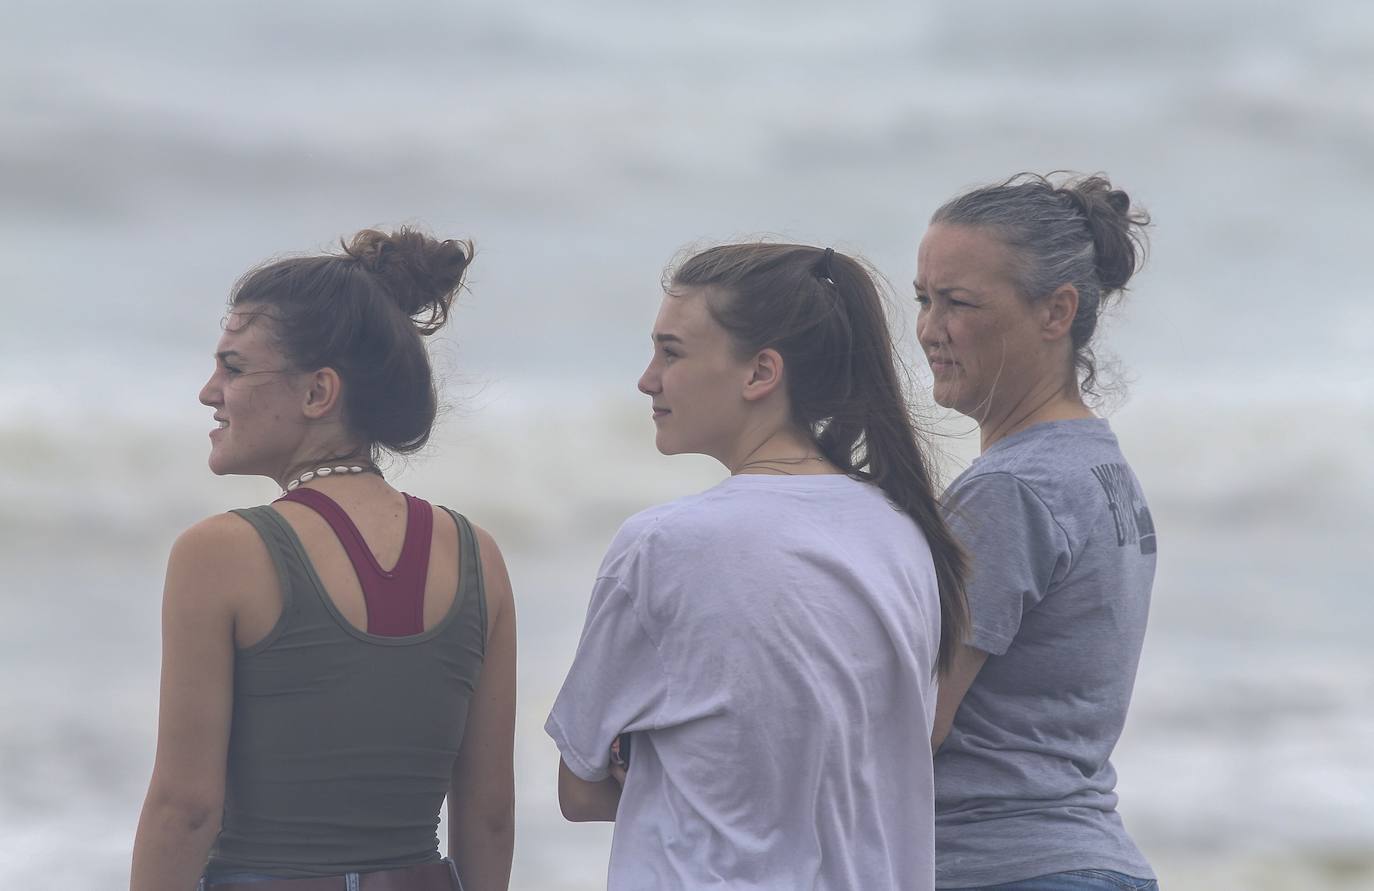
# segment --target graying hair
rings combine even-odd
[[[1148,213],[1132,207],[1127,193],[1114,189],[1105,176],[1069,177],[1057,185],[1046,176],[1022,172],[999,184],[975,189],[949,201],[935,212],[930,222],[990,229],[1016,256],[1016,284],[1021,294],[1031,301],[1043,299],[1065,284],[1074,285],[1080,299],[1070,333],[1079,390],[1084,396],[1097,396],[1097,364],[1091,344],[1104,303],[1123,289],[1144,259],[1146,245],[1143,230],[1149,223]]]

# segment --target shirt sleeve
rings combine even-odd
[[[553,738],[567,766],[580,778],[595,783],[609,775],[609,747],[619,733],[659,727],[668,702],[668,681],[658,645],[648,632],[633,594],[619,579],[607,578],[597,579],[575,658],[545,725],[546,732]]]
[[[1066,571],[1072,559],[1067,536],[1039,495],[1012,474],[997,472],[972,477],[947,493],[944,502],[947,522],[970,557],[970,574],[966,587],[972,628],[968,644],[996,656],[1006,653],[1021,625],[1023,615],[1040,602],[1052,586]]]

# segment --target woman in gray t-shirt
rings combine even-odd
[[[1155,560],[1155,532],[1148,507],[1107,423],[1087,408],[1096,380],[1091,341],[1104,304],[1123,289],[1140,261],[1147,217],[1100,175],[1058,183],[1024,174],[955,198],[936,211],[917,255],[918,336],[934,376],[934,399],[979,423],[982,453],[944,494],[949,522],[970,554],[970,631],[940,689],[934,735],[937,887],[1025,890],[1156,888],[1152,869],[1126,832],[1116,809],[1115,773],[1109,759],[1124,724],[1146,624]]]

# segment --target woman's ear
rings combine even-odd
[[[338,373],[332,368],[326,367],[316,371],[311,375],[304,397],[302,409],[306,417],[317,420],[326,417],[336,408],[341,397],[342,381]]]
[[[1049,341],[1058,340],[1068,335],[1076,316],[1079,302],[1079,295],[1075,285],[1065,283],[1058,288],[1049,296],[1040,302],[1039,310],[1042,338]]]
[[[782,385],[784,373],[784,363],[780,354],[775,349],[767,348],[756,354],[750,366],[750,375],[745,385],[742,395],[746,401],[757,401],[767,397]]]

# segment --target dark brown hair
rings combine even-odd
[[[1014,252],[1017,262],[1018,290],[1030,301],[1047,297],[1063,284],[1073,284],[1079,295],[1078,309],[1070,333],[1079,392],[1087,397],[1097,395],[1098,369],[1091,343],[1104,305],[1123,289],[1144,260],[1147,245],[1143,229],[1151,222],[1148,213],[1132,206],[1128,193],[1114,188],[1103,174],[1079,177],[1059,170],[1049,176],[1063,176],[1060,184],[1038,174],[1020,173],[1001,183],[972,190],[949,201],[935,212],[930,222],[987,228]]]
[[[772,347],[783,357],[792,419],[810,432],[825,458],[852,477],[878,485],[894,505],[910,515],[925,535],[934,561],[939,588],[941,629],[936,669],[943,674],[949,670],[955,644],[963,639],[968,622],[964,590],[965,555],[945,524],[936,501],[931,472],[897,374],[893,346],[882,300],[872,277],[858,261],[832,251],[802,245],[750,243],[714,247],[689,258],[671,274],[667,288],[700,287],[709,289],[707,303],[713,317],[732,337],[742,355]]]
[[[420,339],[441,329],[473,255],[471,242],[437,239],[405,227],[391,234],[365,229],[342,245],[343,253],[276,260],[250,271],[235,285],[229,304],[266,317],[286,357],[298,369],[334,368],[342,380],[343,415],[350,430],[367,444],[374,459],[380,449],[402,454],[418,451],[429,439],[437,409],[437,396],[428,355]]]

